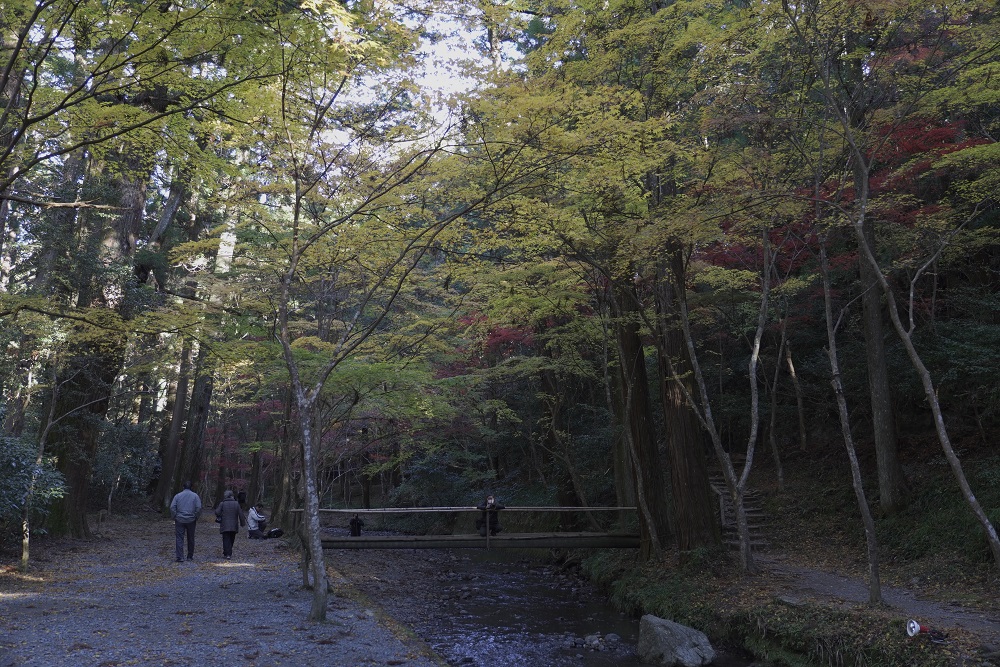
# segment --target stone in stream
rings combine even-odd
[[[641,617],[637,652],[642,662],[669,667],[701,667],[711,664],[715,657],[715,652],[706,635],[697,630],[678,623],[651,615]]]

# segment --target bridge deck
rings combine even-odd
[[[634,534],[598,533],[503,533],[487,538],[475,534],[443,535],[407,535],[389,536],[364,534],[358,537],[323,537],[322,544],[324,549],[436,549],[461,548],[639,548],[639,536]]]

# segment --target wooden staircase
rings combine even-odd
[[[723,544],[730,550],[739,551],[739,541],[736,518],[736,512],[721,471],[717,471],[710,474],[710,485],[718,507]],[[766,549],[769,545],[763,535],[767,520],[759,494],[751,489],[747,489],[744,494],[744,508],[746,513],[751,547],[753,551]]]

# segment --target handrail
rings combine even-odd
[[[349,509],[331,508],[320,508],[319,513],[352,514],[387,514],[410,513],[461,512],[478,512],[483,511],[477,507],[412,507],[410,508],[353,508]],[[531,512],[535,511],[556,512],[623,511],[635,511],[637,507],[561,507],[507,506],[501,511],[508,512]],[[295,513],[303,512],[303,509],[292,509],[288,511]]]

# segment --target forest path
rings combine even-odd
[[[177,666],[237,664],[249,667],[289,666],[294,667],[320,664],[437,666],[420,642],[398,635],[379,622],[377,614],[356,602],[331,594],[326,624],[307,622],[312,593],[302,589],[297,555],[278,540],[248,540],[243,532],[237,537],[232,561],[221,559],[221,538],[208,510],[198,524],[194,561],[174,563],[174,522],[154,514],[106,521],[97,540],[54,540],[36,548],[30,573],[21,575],[8,560],[0,566],[0,667],[32,667],[150,665]]]
[[[928,628],[944,634],[963,633],[972,637],[982,645],[983,652],[1000,660],[1000,609],[973,609],[957,602],[945,603],[922,598],[919,593],[909,589],[883,584],[881,590],[883,601],[891,610]],[[868,580],[810,567],[792,564],[779,554],[755,554],[756,561],[762,568],[775,597],[791,605],[809,601],[817,601],[848,609],[867,605],[869,598]]]

